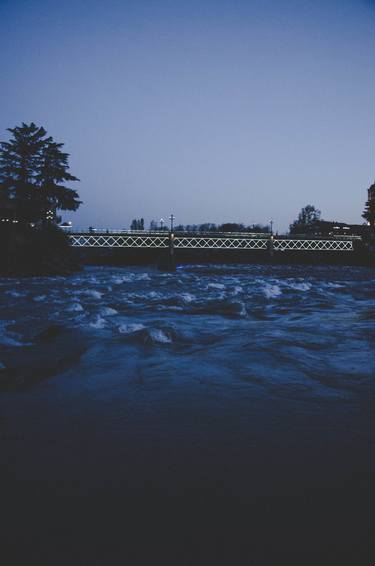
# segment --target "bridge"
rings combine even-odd
[[[355,237],[305,238],[274,237],[268,234],[248,233],[184,232],[154,231],[131,231],[87,230],[77,230],[67,229],[67,233],[72,247],[81,248],[110,248],[171,249],[198,250],[230,250],[282,252],[353,252]]]

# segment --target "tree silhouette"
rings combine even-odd
[[[140,219],[133,219],[131,223],[130,229],[133,230],[144,230],[144,219],[142,218]]]
[[[320,210],[316,209],[313,205],[306,205],[299,214],[297,219],[290,226],[290,234],[304,234],[313,231],[315,224],[319,221],[321,214]]]
[[[6,204],[12,207],[17,218],[24,221],[36,221],[45,220],[47,211],[52,210],[76,210],[81,203],[77,191],[65,186],[65,182],[78,181],[76,177],[69,173],[68,154],[62,151],[63,143],[56,143],[52,137],[48,137],[45,128],[36,126],[33,122],[29,124],[23,123],[19,126],[7,130],[13,135],[8,142],[0,142],[0,189],[2,205]]]
[[[375,227],[375,183],[369,187],[368,192],[368,199],[366,203],[364,213],[363,211],[362,217],[369,223],[371,227]]]
[[[69,210],[73,211],[77,209],[81,203],[79,200],[78,193],[74,190],[65,186],[66,182],[78,181],[78,178],[70,174],[68,162],[69,155],[61,150],[64,144],[55,142],[49,137],[45,142],[41,154],[41,162],[38,174],[36,178],[40,191],[40,198],[44,211],[52,208],[55,210]]]

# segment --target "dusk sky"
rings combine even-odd
[[[71,153],[71,171],[82,180],[76,187],[84,203],[79,211],[65,216],[79,226],[126,228],[134,217],[159,220],[173,212],[177,223],[223,222],[266,223],[273,217],[275,229],[283,232],[305,204],[314,204],[326,219],[361,223],[367,188],[375,179],[375,2],[362,0],[190,0],[185,2],[176,0],[107,0],[0,0],[1,111],[0,116],[0,139],[7,139],[6,128],[31,120],[42,126]]]

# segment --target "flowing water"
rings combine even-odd
[[[184,266],[171,274],[148,269],[93,267],[70,277],[1,279],[0,334],[0,373],[7,373],[0,399],[0,423],[2,472],[18,484],[35,483],[63,492],[85,493],[110,485],[116,490],[157,488],[171,495],[199,488],[237,496],[297,493],[312,488],[345,486],[350,481],[367,482],[374,472],[375,426],[374,271],[363,268],[286,266]]]

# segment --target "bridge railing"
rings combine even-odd
[[[252,238],[282,240],[324,240],[359,241],[363,238],[359,235],[314,235],[310,234],[292,235],[279,235],[273,236],[269,233],[251,232],[241,232],[187,231],[173,231],[174,237],[185,237],[222,238]],[[145,236],[168,237],[170,232],[168,229],[162,230],[137,230],[77,227],[67,226],[60,226],[67,234],[78,234],[87,235],[91,234],[102,235],[109,234],[131,236]]]
[[[198,233],[191,235],[182,232],[176,233],[171,236],[169,232],[126,231],[122,232],[81,232],[69,231],[70,244],[75,247],[128,248],[161,248],[243,250],[267,250],[271,253],[275,252],[296,251],[338,251],[343,252],[354,251],[354,241],[349,239],[325,238],[276,238],[269,236],[264,238],[240,234],[231,235],[230,233],[205,235]]]
[[[98,228],[87,228],[67,226],[60,226],[66,233],[77,234],[117,234],[133,236],[138,236],[148,235],[169,237],[170,230],[130,230]],[[175,231],[174,229],[173,234],[180,237],[203,237],[244,238],[244,237],[251,238],[265,238],[270,237],[270,233],[248,232],[216,232],[212,231],[208,232],[198,231]]]

